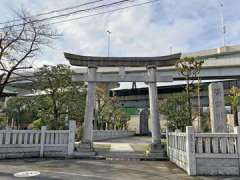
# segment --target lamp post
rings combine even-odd
[[[222,36],[223,40],[222,39],[223,43],[223,47],[225,47],[226,43],[225,37],[226,33],[226,29],[224,17],[223,11],[224,9],[224,5],[222,1],[221,0],[219,1],[220,7],[221,18],[222,28],[222,34],[223,38]]]
[[[110,55],[110,39],[111,31],[107,30],[106,32],[108,33],[108,58]]]

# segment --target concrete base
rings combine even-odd
[[[87,154],[87,153],[91,154],[95,153],[93,146],[91,143],[83,143],[78,145],[80,146],[78,148],[77,146],[77,151],[78,153],[82,153]]]
[[[80,152],[74,152],[73,154],[73,158],[95,158],[96,154],[97,153],[93,151],[91,152],[92,151],[86,152],[82,152],[84,151]]]
[[[90,158],[95,156],[96,154],[96,152],[95,152],[92,144],[88,143],[83,143],[78,145],[80,146],[76,148],[78,149],[76,149],[77,151],[73,153],[73,157],[76,158]]]
[[[157,158],[165,158],[167,157],[164,145],[162,144],[151,144],[149,148],[149,150],[147,150],[146,154],[148,157]]]

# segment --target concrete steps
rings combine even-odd
[[[162,156],[156,156],[148,155],[142,152],[143,153],[139,152],[105,152],[101,151],[99,152],[74,152],[72,158],[81,159],[93,159],[110,160],[138,160],[143,161],[160,160],[164,161],[169,159],[168,158],[167,156],[160,155]]]
[[[168,160],[168,157],[166,156],[150,156],[144,153],[132,152],[97,152],[96,157],[102,158],[110,160]]]

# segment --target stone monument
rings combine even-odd
[[[143,109],[140,113],[140,120],[139,129],[139,133],[142,135],[147,135],[149,133],[148,122],[149,115],[148,110],[146,107],[145,109]]]
[[[219,82],[217,83],[211,83],[209,86],[209,107],[210,113],[211,127],[212,133],[217,133],[226,132],[226,125],[224,111],[225,111],[224,98],[224,94],[223,83]]]

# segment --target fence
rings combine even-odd
[[[166,134],[168,134],[167,138],[168,142],[167,140],[168,150],[167,148],[168,155],[172,162],[173,162],[183,169],[186,170],[187,166],[186,168],[186,135],[185,133],[177,132],[173,132],[169,133]]]
[[[74,150],[75,132],[75,125],[76,127],[75,121],[69,121],[69,130],[47,130],[45,126],[42,127],[41,130],[0,130],[0,159],[7,158],[30,157],[47,157],[52,156],[50,157],[63,156],[71,156]]]
[[[168,143],[168,154],[171,161],[175,163],[180,167],[188,172],[189,175],[238,175],[240,174],[239,170],[240,166],[239,164],[240,158],[239,159],[240,151],[240,127],[235,127],[234,133],[194,133],[192,127],[186,127],[186,133],[172,132],[167,134]]]

